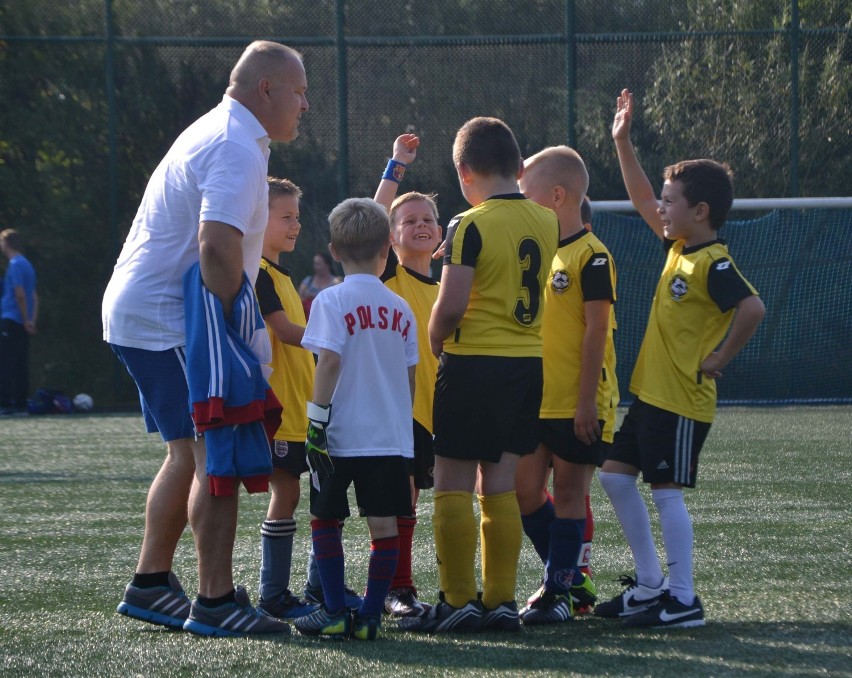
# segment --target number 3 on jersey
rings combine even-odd
[[[527,327],[533,324],[540,310],[541,296],[541,288],[539,277],[541,266],[541,252],[538,242],[532,238],[524,238],[519,243],[517,252],[518,260],[521,270],[521,282],[513,314],[516,321],[521,325]]]

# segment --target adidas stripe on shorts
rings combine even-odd
[[[607,453],[607,459],[632,465],[641,470],[643,481],[647,483],[676,483],[686,487],[695,487],[699,455],[711,427],[710,423],[700,422],[645,403],[637,398],[630,407]]]

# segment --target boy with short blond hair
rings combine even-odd
[[[398,517],[397,524],[399,536],[399,560],[390,591],[385,601],[385,611],[395,617],[410,617],[422,615],[426,607],[418,600],[412,574],[412,554],[414,530],[417,522],[416,507],[420,490],[434,487],[434,462],[432,409],[438,361],[429,349],[428,326],[430,314],[438,295],[438,281],[431,277],[432,254],[442,241],[435,196],[414,191],[395,197],[407,167],[415,160],[420,139],[413,133],[399,135],[393,144],[393,153],[376,191],[375,199],[389,211],[393,247],[382,279],[386,286],[408,302],[417,320],[419,358],[416,378],[417,386],[413,408],[414,459],[410,471],[412,502],[410,514]]]
[[[344,282],[321,291],[313,303],[302,344],[318,356],[312,399],[308,404],[307,457],[311,472],[311,520],[313,545],[323,589],[323,604],[313,613],[293,621],[302,634],[376,639],[384,606],[398,558],[397,516],[406,515],[412,510],[406,461],[414,456],[410,420],[417,360],[416,321],[407,303],[384,286],[378,276],[384,268],[390,246],[390,227],[385,209],[369,198],[352,198],[344,201],[330,213],[331,255],[342,264],[345,274]],[[353,619],[345,605],[344,558],[338,521],[349,516],[347,489],[354,484],[360,515],[366,516],[372,542],[365,596]]]
[[[595,608],[595,615],[622,619],[630,627],[691,627],[704,625],[704,610],[693,584],[693,527],[683,496],[683,487],[695,487],[699,455],[715,415],[717,377],[752,337],[764,315],[765,307],[748,281],[742,276],[717,232],[724,223],[733,201],[733,187],[729,167],[708,159],[689,160],[667,167],[659,204],[629,140],[634,100],[626,88],[618,98],[612,132],[625,184],[633,205],[663,243],[666,259],[650,311],[648,323],[629,388],[636,397],[616,435],[599,479],[612,503],[633,555],[637,578],[624,577],[625,591]],[[636,483],[640,469],[658,510],[668,566],[668,578],[663,574],[652,535],[649,515]]]
[[[314,363],[310,352],[300,347],[306,321],[302,305],[289,271],[280,264],[280,254],[294,251],[301,226],[299,219],[299,202],[302,190],[288,179],[268,177],[269,216],[263,242],[262,257],[255,288],[261,312],[267,327],[272,347],[270,385],[283,407],[281,424],[274,435],[272,454],[273,471],[270,480],[271,495],[266,517],[261,526],[261,560],[258,609],[270,616],[281,618],[294,618],[312,611],[314,607],[302,603],[290,590],[293,544],[297,526],[294,517],[300,496],[300,475],[307,470],[304,440],[307,418],[304,413],[313,387]]]

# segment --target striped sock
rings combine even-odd
[[[278,520],[265,520],[261,527],[261,561],[259,594],[261,599],[269,601],[280,595],[289,589],[294,535],[296,531],[296,522],[292,517]]]
[[[318,571],[322,585],[326,609],[333,614],[345,608],[344,557],[340,532],[337,520],[327,520],[315,519],[311,521],[313,547]]]
[[[397,536],[372,540],[366,592],[359,610],[359,615],[373,615],[382,613],[385,599],[390,589],[399,556],[399,541]]]

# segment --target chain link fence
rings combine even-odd
[[[220,101],[232,65],[249,41],[262,37],[290,44],[305,55],[311,110],[304,116],[299,140],[289,145],[274,145],[269,173],[290,178],[303,188],[303,233],[296,253],[285,262],[297,280],[309,271],[312,254],[327,243],[326,213],[344,196],[373,194],[396,135],[413,130],[421,136],[421,150],[401,189],[437,192],[442,224],[465,207],[451,161],[451,144],[457,128],[473,115],[497,115],[512,127],[526,155],[552,144],[568,143],[578,149],[590,169],[592,200],[626,198],[609,132],[618,91],[630,87],[638,103],[633,142],[652,181],[666,165],[685,157],[711,156],[734,167],[737,197],[826,196],[847,194],[852,181],[852,131],[848,123],[852,96],[852,8],[843,0],[760,0],[749,3],[720,0],[597,2],[578,0],[399,2],[320,0],[314,2],[126,0],[29,0],[0,7],[0,63],[5,95],[0,105],[0,224],[20,229],[39,272],[43,335],[33,342],[33,384],[94,393],[100,404],[129,402],[135,395],[100,339],[100,298],[150,173],[175,138],[188,124]]]

